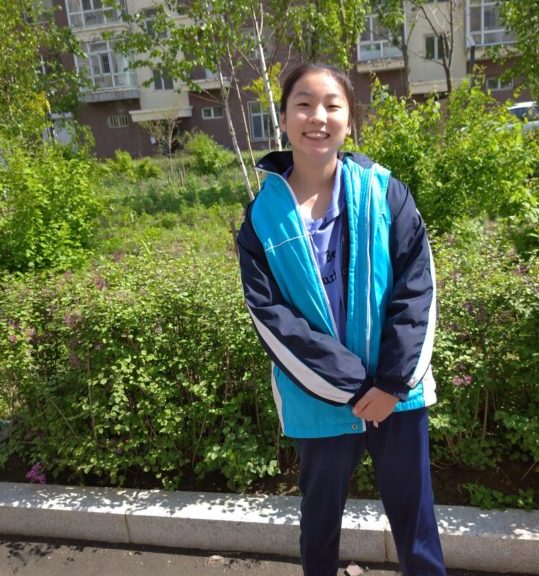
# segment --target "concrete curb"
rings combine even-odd
[[[216,551],[230,551],[298,556],[299,497],[247,496],[227,494],[59,486],[16,483],[0,483],[0,535],[59,538]],[[526,512],[518,510],[484,511],[467,507],[437,506],[437,514],[447,567],[489,571],[539,574],[539,511]],[[341,559],[369,562],[396,561],[396,554],[387,520],[379,501],[349,500],[343,521],[341,544]]]

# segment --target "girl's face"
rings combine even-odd
[[[340,84],[328,73],[324,71],[314,71],[307,73],[297,80],[293,87],[287,102],[285,112],[281,114],[281,129],[286,132],[294,153],[308,156],[312,159],[317,158],[321,161],[330,159],[334,157],[345,139],[346,135],[350,134],[350,112],[348,103]]]

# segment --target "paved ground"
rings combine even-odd
[[[298,561],[292,559],[268,557],[222,554],[194,554],[184,551],[173,551],[159,548],[92,545],[87,543],[56,541],[27,541],[0,539],[0,576],[216,576],[301,576],[302,572]],[[395,566],[387,565],[370,565],[360,564],[364,576],[399,576]],[[488,576],[488,573],[477,573],[458,571],[449,571],[449,576]],[[339,572],[339,576],[345,576],[344,566]],[[489,576],[504,576],[498,574]]]

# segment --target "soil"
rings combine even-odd
[[[538,507],[539,487],[537,483],[537,474],[529,469],[529,465],[518,462],[509,462],[502,468],[483,470],[473,470],[455,466],[432,466],[433,488],[436,503],[447,505],[470,505],[470,497],[468,491],[464,488],[464,484],[476,484],[509,495],[516,495],[521,490],[534,490],[535,507]],[[297,484],[297,466],[292,466],[278,476],[257,481],[250,489],[250,493],[259,494],[299,495]],[[202,480],[191,477],[184,478],[181,490],[212,492],[234,492],[227,484],[226,478],[218,473],[211,473]],[[13,455],[0,471],[0,481],[19,482],[28,482],[26,475],[32,466]],[[76,485],[103,486],[103,480],[98,477],[87,476],[81,479],[64,473],[55,478],[47,478],[48,483],[64,485]],[[128,474],[124,487],[144,489],[161,488],[160,482],[149,475],[132,473]],[[350,486],[350,498],[378,498],[377,491],[359,491],[353,479]]]

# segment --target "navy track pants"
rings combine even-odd
[[[300,460],[299,486],[302,494],[300,549],[305,576],[336,576],[339,562],[338,555],[342,516],[348,492],[350,478],[366,449],[371,455],[383,504],[390,523],[402,571],[404,576],[445,576],[445,569],[434,510],[430,471],[427,410],[423,409],[394,413],[376,427],[369,423],[364,434],[349,434],[336,437],[307,439],[296,439]]]

